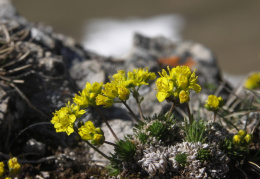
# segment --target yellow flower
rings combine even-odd
[[[80,135],[83,140],[91,140],[91,143],[94,145],[99,145],[104,143],[105,139],[103,131],[99,128],[95,128],[94,124],[90,121],[85,122],[85,125],[81,126],[78,130],[79,135]]]
[[[116,83],[106,83],[104,86],[104,90],[103,88],[102,93],[106,96],[111,99],[113,99],[117,97],[118,97],[118,88]]]
[[[20,164],[18,162],[16,157],[12,157],[14,158],[8,160],[8,166],[10,174],[15,174],[19,173],[21,165],[20,167]]]
[[[244,138],[244,139],[248,145],[249,144],[252,142],[252,136],[250,134],[246,134]]]
[[[121,86],[118,86],[118,97],[120,100],[124,100],[123,101],[128,99],[130,94],[130,90],[124,86],[123,85],[119,85]]]
[[[197,83],[197,76],[195,75],[195,71],[191,74],[190,68],[186,66],[178,66],[175,68],[170,69],[168,66],[167,69],[169,73],[169,75],[166,70],[163,69],[161,73],[159,71],[160,78],[158,78],[156,82],[157,88],[156,90],[158,91],[157,95],[157,99],[161,102],[165,100],[167,98],[171,96],[178,98],[182,97],[182,99],[180,99],[180,103],[188,102],[189,100],[189,92],[192,88],[197,93],[201,91],[201,87]],[[185,91],[183,92],[180,94],[181,91]]]
[[[218,111],[223,105],[223,101],[222,97],[218,97],[214,95],[209,95],[207,100],[205,101],[206,105],[205,103],[205,108],[210,111]]]
[[[248,89],[256,89],[260,87],[260,72],[256,72],[258,73],[254,73],[249,76],[244,83],[244,87]]]
[[[101,94],[102,87],[103,83],[94,82],[93,84],[87,82],[85,88],[81,91],[83,92],[79,92],[79,95],[76,94],[74,98],[73,97],[74,102],[82,108],[86,108],[90,105],[92,106],[96,106],[96,96],[97,98],[98,94]]]
[[[0,178],[4,173],[4,163],[2,162],[0,162]]]
[[[114,74],[112,77],[111,79],[110,77],[111,83],[115,83],[118,87],[118,85],[122,85],[128,88],[129,87],[133,87],[134,85],[134,80],[132,79],[127,79],[127,78],[126,74],[124,70],[119,70],[118,73]]]
[[[181,102],[181,104],[189,101],[189,92],[187,92],[183,90],[179,93],[180,104]]]
[[[112,106],[114,102],[113,99],[109,98],[106,96],[101,95],[99,94],[96,98],[96,104],[99,105],[103,105],[103,107],[108,108],[106,107],[111,107]]]
[[[245,137],[247,134],[248,133],[244,130],[239,130],[238,135],[242,136],[240,137]]]
[[[148,85],[148,81],[150,80],[154,80],[156,77],[155,73],[151,72],[148,71],[148,68],[137,68],[139,69],[134,69],[133,72],[128,72],[127,76],[127,80],[132,80],[134,84],[134,86]]]
[[[5,179],[12,179],[9,177],[5,177]]]
[[[157,92],[156,96],[159,102],[165,101],[164,100],[172,95],[173,95],[174,89],[174,85],[173,81],[168,80],[167,77],[162,77],[158,78],[156,82]]]
[[[93,145],[100,145],[104,143],[105,139],[104,135],[102,134],[94,134],[94,136],[91,142]]]
[[[239,135],[234,135],[233,137],[233,141],[232,139],[234,145],[240,145],[242,141],[241,140],[241,136]]]
[[[95,133],[95,128],[94,124],[90,121],[85,122],[85,125],[81,126],[78,130],[79,135],[80,135],[83,140],[89,140],[93,139],[93,137]]]
[[[182,74],[178,76],[177,80],[177,84],[180,88],[185,89],[188,87],[188,80],[187,76],[186,76]]]
[[[82,116],[85,112],[84,110],[80,110],[79,106],[74,104],[70,105],[70,102],[65,106],[67,107],[63,107],[59,110],[54,112],[52,118],[51,123],[54,124],[54,128],[56,129],[56,132],[66,132],[68,136],[69,135],[74,132],[74,123],[76,119]]]
[[[179,76],[182,75],[189,77],[191,74],[190,68],[187,66],[178,66],[176,67],[171,69],[170,71],[170,75],[173,79],[174,78],[178,79]],[[169,71],[169,66],[168,69]]]
[[[189,81],[189,89],[193,89],[196,93],[199,93],[201,90],[201,86],[197,84],[197,80],[198,76],[196,76],[195,71],[197,70],[195,69],[193,73],[191,75]]]

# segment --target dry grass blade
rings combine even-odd
[[[13,65],[16,63],[21,61],[25,59],[30,53],[30,51],[27,51],[27,52],[19,57],[18,60],[15,60],[5,64],[6,65],[0,66],[3,68]]]
[[[5,74],[8,75],[15,73],[19,71],[21,71],[29,68],[33,66],[31,64],[27,64],[29,65],[26,65],[19,67],[16,68],[8,71],[4,74],[5,76]]]
[[[223,80],[216,91],[215,91],[214,95],[217,96],[219,95],[222,89],[224,89],[224,87],[227,82],[228,81]]]
[[[260,112],[260,109],[256,109],[247,111],[234,112],[224,117],[228,118],[242,115],[246,115],[252,112]]]
[[[11,39],[10,40],[10,35],[5,25],[1,25],[1,27],[0,27],[4,34],[5,35],[5,39],[6,43],[9,43]]]

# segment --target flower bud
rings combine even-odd
[[[250,134],[246,134],[245,138],[244,136],[244,139],[248,145],[249,144],[252,142],[252,136]]]
[[[92,140],[91,141],[92,144],[95,145],[102,145],[104,143],[105,139],[104,135],[102,134],[94,134],[94,136]]]
[[[238,135],[240,135],[242,138],[246,136],[247,134],[245,130],[239,130]]]
[[[235,135],[233,136],[233,140],[232,140],[234,145],[240,145],[241,143],[241,136],[239,135]]]
[[[181,102],[181,104],[189,101],[189,92],[187,92],[183,90],[179,93],[180,104]]]
[[[130,94],[130,90],[127,88],[123,86],[122,86],[118,88],[119,99],[123,100],[123,101],[128,99]]]

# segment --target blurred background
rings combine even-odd
[[[170,0],[130,0],[126,1],[120,0],[97,0],[93,1],[87,0],[68,1],[62,0],[46,0],[42,1],[30,0],[13,0],[18,12],[28,20],[34,23],[41,23],[53,27],[54,31],[74,38],[86,48],[93,50],[100,54],[107,55],[118,56],[125,55],[131,46],[133,34],[136,31],[148,36],[153,36],[162,35],[175,41],[184,40],[189,40],[200,43],[211,49],[217,57],[219,65],[226,76],[232,78],[231,76],[242,77],[252,71],[260,71],[260,1],[224,0],[213,1],[205,0],[188,1]]]

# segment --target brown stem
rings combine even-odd
[[[116,144],[108,141],[104,141],[104,143],[115,146],[118,146]]]
[[[119,141],[119,140],[115,133],[107,121],[103,114],[99,109],[100,108],[96,107],[95,108],[98,112],[102,119],[106,124],[109,129],[116,140]]]
[[[127,104],[125,101],[121,100],[122,102],[126,107],[134,118],[136,120],[133,122],[139,122],[140,121],[131,109]]]
[[[172,113],[172,112],[175,108],[174,102],[173,101],[170,109],[168,113],[168,119],[169,119]]]
[[[216,114],[218,113],[214,112],[213,121],[214,123],[216,120]]]
[[[189,118],[189,120],[190,126],[193,122],[193,121],[191,113],[189,106],[189,105],[190,104],[186,103],[185,102],[187,110]]]
[[[144,122],[143,114],[141,108],[140,102],[139,102],[138,98],[135,98],[137,103],[138,108],[140,117],[143,122]]]

